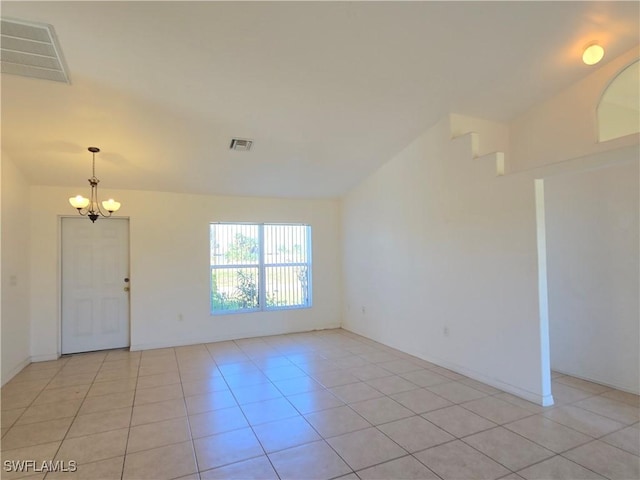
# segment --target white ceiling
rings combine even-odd
[[[90,172],[89,145],[98,146],[97,171],[102,187],[238,195],[301,197],[335,197],[343,194],[445,114],[452,112],[506,121],[594,71],[580,62],[583,46],[597,39],[607,48],[604,63],[636,45],[639,39],[639,2],[356,2],[352,3],[268,2],[2,2],[2,16],[51,24],[56,30],[69,69],[71,85],[2,74],[2,149],[35,184],[83,186]],[[233,136],[254,139],[252,152],[234,152],[227,149]]]

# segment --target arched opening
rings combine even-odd
[[[602,142],[640,132],[640,61],[637,60],[619,73],[610,83],[602,95],[597,108],[598,132],[598,141]]]

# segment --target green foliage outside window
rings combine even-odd
[[[244,235],[241,233],[236,233],[233,244],[229,248],[225,256],[227,261],[230,263],[256,263],[258,260],[259,248],[257,239]]]

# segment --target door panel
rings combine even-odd
[[[92,224],[87,218],[62,218],[62,354],[125,347],[129,345],[129,296],[125,288],[130,285],[123,280],[129,276],[129,256],[128,219],[102,218]]]

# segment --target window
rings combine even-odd
[[[212,314],[234,313],[295,308],[311,307],[311,227],[307,225],[277,224],[237,224],[215,223],[210,225],[211,310]]]
[[[640,91],[638,84],[640,77],[640,61],[637,60],[619,72],[607,87],[600,99],[597,110],[599,142],[602,142],[640,132]]]

